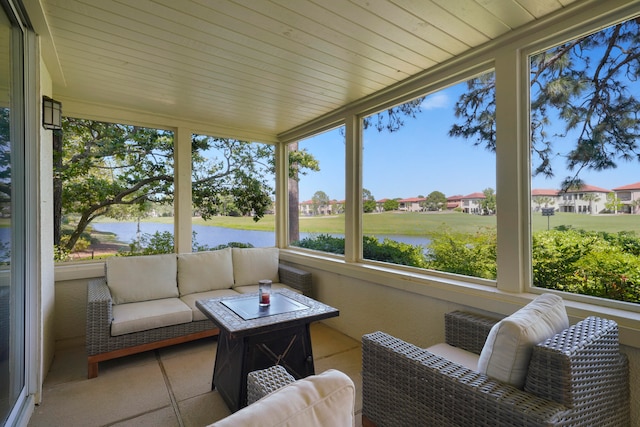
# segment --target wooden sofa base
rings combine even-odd
[[[88,356],[88,378],[90,379],[98,376],[98,363],[101,362],[117,358],[135,354],[164,347],[187,342],[207,337],[215,336],[219,334],[219,328],[214,328],[186,335],[148,343],[126,348],[116,350],[104,353]]]
[[[376,424],[371,421],[367,416],[363,414],[362,417],[362,427],[377,427]]]

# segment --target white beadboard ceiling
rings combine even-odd
[[[155,114],[243,131],[248,134],[276,135],[387,87],[528,23],[572,4],[572,0],[41,0],[43,15],[32,19],[45,47],[52,47],[45,57],[53,78],[53,96],[63,101],[95,104]]]

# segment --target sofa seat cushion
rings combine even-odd
[[[107,283],[115,304],[120,304],[178,297],[177,274],[177,262],[175,254],[156,255],[127,257],[110,257],[105,262]]]
[[[237,292],[242,294],[253,293],[258,293],[259,284],[251,285],[237,286],[232,289]],[[302,294],[300,290],[293,288],[281,283],[272,283],[271,289],[274,290],[283,289],[287,289],[297,293]]]
[[[488,336],[479,358],[477,371],[500,381],[505,382],[522,389],[524,385],[531,356],[535,345],[551,337],[569,327],[568,317],[561,297],[553,294],[542,294],[516,312],[494,325]]]
[[[238,426],[249,427],[299,427],[354,426],[355,386],[351,379],[342,372],[335,370],[327,370],[321,374],[307,377],[289,384],[231,415],[213,424],[216,427],[234,427]]]
[[[469,351],[467,351],[458,347],[452,346],[446,343],[441,343],[428,347],[426,350],[434,354],[472,370],[477,372],[478,366],[479,355]]]
[[[177,267],[178,287],[181,296],[201,292],[223,289],[230,289],[234,285],[232,256],[231,247],[219,250],[180,254],[177,257]]]
[[[177,298],[169,298],[133,303],[119,304],[113,306],[113,320],[111,326],[111,335],[115,336],[178,324],[184,323],[188,323],[192,321],[192,312],[191,308]]]
[[[239,293],[232,289],[224,289],[220,290],[215,290],[206,292],[194,293],[186,295],[180,297],[181,301],[183,302],[191,308],[193,317],[193,321],[198,321],[207,319],[206,315],[196,306],[196,301],[228,296],[239,295]]]
[[[279,249],[274,247],[268,248],[232,248],[234,287],[250,285],[257,285],[260,279],[270,280],[274,283],[279,282],[278,266],[279,264]]]

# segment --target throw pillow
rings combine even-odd
[[[166,298],[178,297],[177,276],[177,263],[175,254],[125,257],[111,257],[106,260],[106,272],[107,284],[111,292],[114,303],[118,304]]]
[[[279,282],[278,272],[279,258],[279,249],[272,247],[270,248],[232,248],[234,284],[236,287],[240,286],[253,285],[258,284],[258,281],[263,279],[272,280],[273,284]]]
[[[542,294],[521,309],[494,325],[489,334],[478,360],[478,372],[483,373],[490,377],[522,389],[525,383],[527,371],[534,346],[569,327],[568,317],[561,297],[553,294]]]
[[[224,289],[231,289],[234,283],[233,274],[232,253],[230,248],[226,248],[220,250],[180,254],[177,257],[178,269],[178,285],[181,295]]]
[[[300,427],[350,426],[354,425],[355,387],[352,380],[345,374],[339,371],[331,369],[317,375],[309,376],[285,386],[266,396],[254,403],[211,425],[213,427],[255,426],[264,427]]]

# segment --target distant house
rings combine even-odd
[[[607,198],[607,194],[611,193],[611,190],[589,185],[584,185],[576,189],[570,189],[565,192],[560,192],[558,195],[559,212],[586,213],[596,214],[604,209]]]
[[[328,214],[339,214],[344,213],[345,200],[344,199],[342,200],[331,200],[330,203]]]
[[[314,214],[313,209],[313,202],[310,200],[305,201],[299,202],[299,211],[300,215],[306,216],[310,216]]]
[[[622,209],[622,213],[639,214],[640,212],[640,181],[635,183],[611,189],[615,194],[617,199],[623,204]]]
[[[536,212],[540,211],[543,208],[552,208],[557,209],[558,204],[560,198],[558,190],[550,189],[533,189],[531,192],[531,203],[532,209]]]
[[[453,210],[457,208],[461,208],[462,200],[463,195],[455,195],[447,197],[446,209],[449,210]]]
[[[468,195],[461,197],[462,209],[464,213],[475,214],[482,214],[483,210],[481,206],[482,201],[486,198],[484,193],[479,192],[475,192]]]
[[[413,197],[415,198],[410,198],[402,199],[398,200],[399,204],[399,210],[401,211],[414,212],[418,212],[424,209],[421,205],[425,202],[426,198]]]

